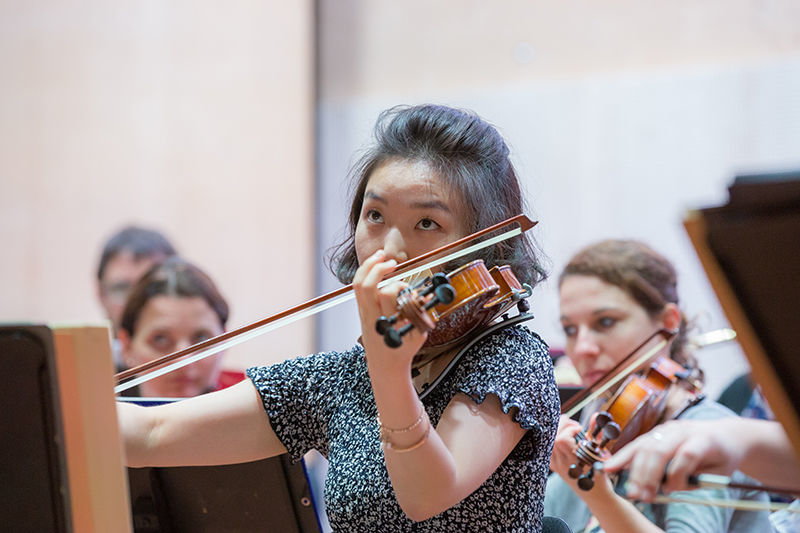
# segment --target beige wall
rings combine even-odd
[[[313,3],[309,1],[194,2],[114,2],[88,1],[0,2],[0,239],[2,243],[0,319],[42,321],[99,319],[102,315],[94,297],[93,276],[102,240],[122,225],[133,222],[165,230],[183,255],[211,273],[232,306],[231,327],[247,323],[311,297],[313,282]],[[311,351],[312,323],[308,321],[270,335],[269,339],[235,349],[225,364],[234,367]]]
[[[336,100],[373,97],[383,94],[428,95],[433,91],[451,90],[457,93],[468,87],[483,88],[535,80],[556,80],[583,78],[612,73],[652,71],[669,66],[732,64],[796,53],[800,47],[800,3],[795,0],[681,0],[673,1],[607,0],[603,1],[513,0],[494,2],[483,0],[450,0],[435,2],[424,0],[321,0],[320,17],[323,35],[321,50],[321,84],[325,97]]]

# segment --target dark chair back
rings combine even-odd
[[[542,522],[542,533],[572,533],[571,529],[564,520],[560,518],[552,516],[544,516]]]

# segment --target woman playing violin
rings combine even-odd
[[[247,371],[249,379],[228,389],[167,406],[148,408],[120,405],[120,418],[130,465],[193,465],[244,462],[288,452],[296,461],[314,447],[330,460],[324,495],[331,525],[336,531],[540,531],[548,463],[558,421],[558,401],[546,345],[524,326],[511,326],[487,337],[466,352],[455,369],[421,400],[418,391],[445,367],[449,352],[430,360],[411,377],[427,335],[412,329],[399,348],[389,348],[374,327],[379,316],[393,314],[402,282],[379,288],[377,283],[399,263],[522,211],[522,197],[506,144],[495,129],[475,115],[438,105],[390,109],[380,117],[375,131],[376,143],[355,168],[356,187],[349,222],[350,237],[334,251],[333,268],[340,280],[353,283],[362,327],[360,342],[346,351],[321,353]],[[522,236],[490,250],[483,257],[488,266],[508,263],[522,282],[534,284],[543,276],[531,244]]]
[[[693,385],[703,377],[686,343],[686,322],[678,305],[676,270],[668,260],[644,244],[627,240],[609,240],[585,248],[570,260],[559,278],[560,316],[566,339],[565,351],[586,387],[602,378],[646,338],[659,329],[679,331],[670,346],[669,357],[687,370],[685,378],[692,386],[675,385],[668,390],[660,422],[676,418],[699,420],[716,419],[734,415],[722,406],[702,398]],[[576,463],[576,437],[583,428],[580,424],[562,415],[551,461],[553,474],[548,482],[545,504],[547,514],[562,517],[575,531],[600,532],[694,531],[698,532],[755,531],[770,531],[767,513],[734,511],[730,509],[678,503],[656,505],[634,504],[618,495],[609,479],[600,472],[595,475],[593,488],[583,491],[569,474],[570,466]],[[763,493],[730,489],[703,489],[692,493],[699,499],[717,498],[767,500]]]

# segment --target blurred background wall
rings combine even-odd
[[[313,111],[314,107],[314,7],[312,1],[245,1],[222,4],[205,0],[114,2],[95,0],[0,1],[0,236],[1,320],[60,321],[98,320],[103,316],[94,294],[94,275],[103,241],[122,226],[132,222],[164,231],[183,255],[213,276],[231,306],[230,327],[248,323],[311,297],[314,271]],[[312,322],[308,321],[229,352],[226,365],[233,368],[310,352],[313,346]]]

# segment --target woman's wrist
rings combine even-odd
[[[384,450],[390,450],[396,453],[403,453],[412,451],[422,446],[427,440],[430,434],[431,428],[431,424],[426,412],[423,404],[419,401],[419,414],[416,420],[410,424],[402,427],[392,427],[383,423],[379,414],[377,418],[380,430],[380,440]]]
[[[371,358],[367,355],[367,370],[374,387],[401,383],[405,380],[411,381],[411,359],[406,360],[400,357],[391,357],[395,354],[390,354],[382,358]]]

